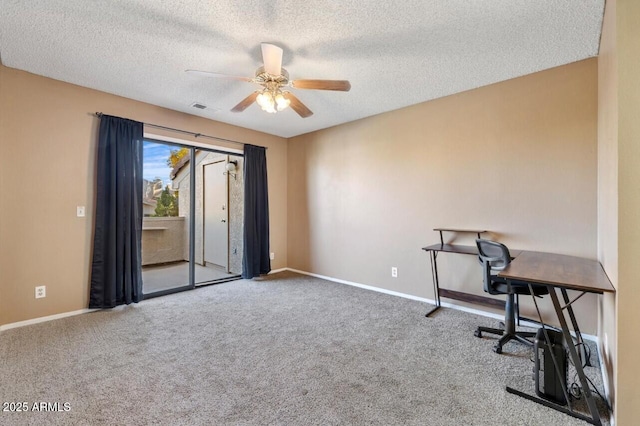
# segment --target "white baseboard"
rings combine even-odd
[[[435,305],[435,301],[431,299],[425,298],[372,286],[353,282],[299,270],[291,268],[282,268],[285,270],[334,282],[357,287],[382,293]],[[445,302],[441,302],[440,306],[499,320],[504,320],[504,316],[490,312],[480,310]],[[584,333],[581,333],[583,338],[591,341],[598,342],[597,336]],[[526,321],[521,321],[520,324],[524,326],[538,327],[537,323],[533,323]]]
[[[286,271],[289,271],[329,281],[361,288],[386,294],[427,303],[434,305],[435,301],[431,299],[416,296],[399,292],[363,284],[335,278],[286,267],[270,271],[269,274],[273,274]],[[6,330],[58,319],[82,314],[94,311],[97,309],[83,309],[74,311],[42,317],[32,319],[3,325],[0,325],[0,332]],[[503,316],[493,313],[445,302],[441,302],[440,306],[499,320],[503,319]],[[598,342],[598,355],[600,356],[599,344],[597,336],[582,333],[583,338],[591,341]],[[521,320],[521,324],[527,326],[536,326],[536,324]],[[605,392],[609,395],[607,383],[605,380]],[[603,373],[603,378],[606,377]]]
[[[59,319],[73,316],[83,314],[90,312],[96,311],[98,309],[83,309],[79,310],[57,314],[26,320],[8,324],[0,325],[0,332],[6,330],[30,325]]]
[[[7,330],[50,321],[82,314],[99,310],[97,309],[83,309],[79,310],[46,316],[17,322],[0,325],[0,332]],[[286,271],[288,268],[282,268],[270,271],[269,274],[271,274]]]

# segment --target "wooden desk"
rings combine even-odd
[[[582,364],[568,327],[564,312],[565,309],[569,316],[579,344],[582,339],[572,307],[573,302],[586,293],[594,293],[598,294],[616,292],[614,288],[598,261],[576,257],[549,253],[522,251],[510,264],[505,270],[500,272],[498,276],[511,280],[524,281],[538,285],[544,285],[548,288],[572,363],[575,367],[591,416],[590,418],[574,411],[571,406],[571,401],[565,388],[565,395],[569,409],[508,387],[507,391],[545,405],[596,425],[601,425],[601,420],[586,377],[582,368]],[[547,344],[551,341],[539,310],[535,296],[533,299]],[[571,302],[568,296],[567,290],[575,290],[582,293]],[[564,306],[560,305],[557,290],[561,292],[564,302]],[[558,363],[553,355],[554,364],[559,375]]]
[[[550,253],[527,251],[522,251],[510,264],[506,269],[500,272],[498,276],[515,280],[526,276],[525,281],[531,281],[542,284],[548,284],[556,287],[592,293],[616,292],[616,291],[598,261],[577,257]]]

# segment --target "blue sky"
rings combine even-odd
[[[157,178],[161,178],[165,185],[170,183],[169,175],[171,170],[169,166],[167,166],[167,160],[172,149],[178,149],[177,147],[170,145],[166,145],[154,142],[144,141],[143,146],[143,178],[151,181]]]

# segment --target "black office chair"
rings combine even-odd
[[[479,326],[473,334],[477,337],[482,337],[483,332],[500,335],[501,337],[494,347],[494,352],[501,354],[503,345],[512,340],[517,340],[530,346],[534,343],[526,338],[535,338],[536,332],[528,332],[516,331],[516,316],[517,304],[515,300],[516,295],[530,295],[528,282],[514,281],[509,282],[505,279],[492,274],[492,272],[504,270],[511,262],[511,258],[508,248],[503,244],[489,240],[477,239],[476,242],[479,254],[479,260],[483,267],[484,291],[492,295],[503,294],[507,295],[505,310],[504,330],[500,329]],[[547,287],[532,285],[534,296],[540,296],[548,293]]]

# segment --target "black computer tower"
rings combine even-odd
[[[534,344],[534,375],[536,394],[540,397],[561,405],[567,405],[565,394],[567,387],[567,379],[568,361],[562,333],[547,328],[546,331],[551,341],[551,345],[547,345],[545,338],[543,329],[538,329]],[[559,369],[558,373],[555,368],[552,353],[555,357]]]

